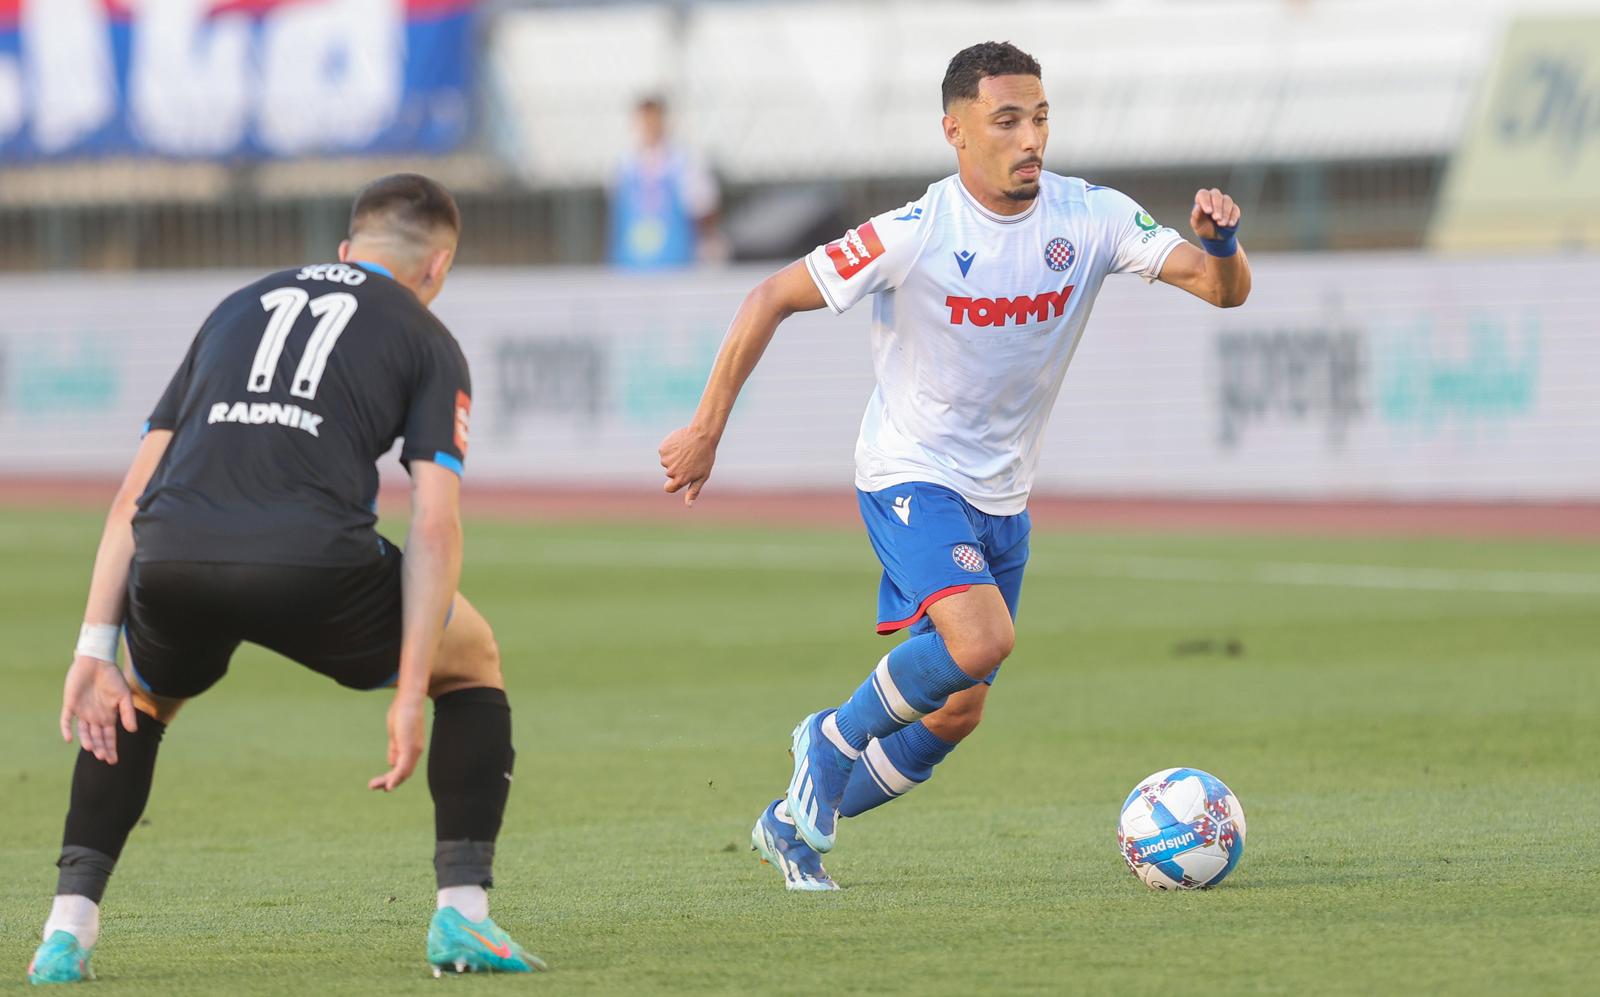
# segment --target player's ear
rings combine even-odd
[[[960,149],[965,147],[965,139],[962,133],[959,120],[952,114],[944,114],[942,124],[945,138],[948,144],[955,148]]]
[[[424,283],[436,287],[442,285],[449,271],[453,261],[454,247],[434,250],[428,257],[424,273]]]
[[[351,244],[350,239],[346,239],[340,242],[338,249],[338,258],[340,262],[350,262],[350,257],[349,252]]]

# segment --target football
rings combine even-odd
[[[1221,780],[1196,768],[1175,768],[1159,771],[1140,781],[1124,802],[1118,824],[1118,845],[1130,870],[1149,888],[1166,891],[1216,886],[1233,871],[1244,851],[1246,832],[1245,816],[1240,802]]]

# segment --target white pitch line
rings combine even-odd
[[[1137,555],[1117,556],[1052,553],[1034,556],[1028,567],[1029,575],[1057,578],[1115,578],[1141,580],[1274,585],[1382,590],[1586,596],[1600,596],[1600,573],[1490,569],[1452,569],[1385,565],[1268,561],[1223,561],[1218,559]],[[467,563],[487,565],[550,564],[627,568],[723,568],[762,571],[798,571],[875,570],[866,542],[856,549],[765,543],[748,545],[708,542],[577,543],[548,540],[537,545],[528,556],[520,556],[515,548],[498,547],[481,551],[469,544]]]

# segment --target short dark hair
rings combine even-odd
[[[980,80],[989,77],[1011,75],[1029,75],[1042,79],[1041,67],[1036,59],[1009,42],[995,42],[991,41],[973,45],[957,53],[949,62],[942,84],[943,106],[947,111],[956,100],[972,100],[978,97]]]
[[[383,223],[409,233],[425,236],[443,228],[459,236],[461,225],[460,212],[453,197],[445,187],[436,181],[418,174],[400,173],[382,177],[368,184],[358,193],[351,212],[349,234],[353,239],[363,226],[382,217]]]
[[[657,93],[650,93],[641,96],[635,103],[635,112],[652,112],[664,114],[666,109],[666,102],[664,97]]]

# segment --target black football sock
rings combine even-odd
[[[115,865],[131,831],[144,811],[151,789],[157,752],[167,725],[140,712],[137,732],[129,733],[118,724],[116,731],[118,762],[114,766],[101,761],[87,750],[80,750],[72,780],[69,811],[66,817],[56,895],[82,895],[99,904]]]
[[[428,758],[428,783],[435,805],[436,839],[435,865],[438,889],[471,885],[491,887],[495,841],[500,829],[511,782],[514,756],[509,705],[503,690],[477,686],[445,694],[436,699],[432,738]]]

